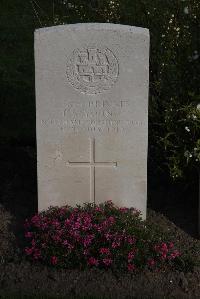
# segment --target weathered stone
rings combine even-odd
[[[87,202],[94,202],[99,203],[111,199],[116,205],[136,208],[142,211],[144,219],[146,215],[147,187],[147,151],[148,129],[148,86],[149,34],[147,29],[123,25],[105,24],[74,24],[38,29],[35,33],[36,94],[37,126],[38,180],[39,211],[52,206],[69,204],[73,206]]]

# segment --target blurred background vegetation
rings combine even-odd
[[[107,22],[124,24],[149,28],[151,38],[150,61],[149,127],[149,178],[161,176],[174,179],[182,177],[190,183],[199,166],[200,156],[200,108],[196,108],[200,101],[199,85],[200,79],[199,47],[200,41],[200,0],[194,0],[51,0],[1,0],[0,7],[0,88],[0,143],[15,146],[28,146],[35,147],[36,142],[35,121],[34,61],[34,50],[33,40],[35,28],[63,24],[86,22]]]

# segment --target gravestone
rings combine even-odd
[[[149,33],[147,29],[123,25],[105,24],[86,24],[65,25],[38,29],[35,33],[36,98],[37,147],[38,175],[38,201],[39,210],[46,209],[50,206],[61,206],[67,204],[73,206],[87,202],[94,202],[98,204],[111,199],[118,206],[134,207],[142,212],[143,217],[146,218],[147,186],[147,153],[148,131],[148,83],[149,61]]]

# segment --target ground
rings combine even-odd
[[[21,249],[23,244],[23,220],[37,211],[36,164],[36,160],[35,151],[29,147],[2,147],[0,158],[1,177],[0,224],[0,295],[10,293],[31,294],[66,295],[67,299],[71,295],[85,295],[104,296],[114,298],[184,298],[200,298],[200,267],[189,269],[185,273],[177,270],[173,271],[169,269],[154,273],[149,271],[145,271],[136,275],[115,275],[110,271],[104,271],[95,269],[87,270],[81,272],[77,270],[56,270],[39,264],[34,265],[29,262],[23,257]],[[180,250],[183,248],[188,251],[195,260],[200,260],[200,242],[197,237],[197,218],[195,218],[196,204],[191,200],[189,204],[184,204],[178,199],[176,206],[172,204],[174,201],[165,200],[162,206],[164,196],[159,184],[157,195],[161,197],[157,204],[152,198],[157,193],[151,191],[150,196],[151,208],[148,209],[148,221],[157,225],[170,234]],[[173,219],[177,220],[176,224],[172,221]],[[152,208],[156,209],[156,213]]]

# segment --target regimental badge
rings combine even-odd
[[[68,59],[67,64],[67,71],[66,71],[68,82],[76,89],[83,93],[90,94],[95,94],[100,93],[111,88],[117,80],[119,72],[119,65],[117,59],[111,50],[107,48],[100,47],[88,46],[87,48],[75,49],[71,55]]]

